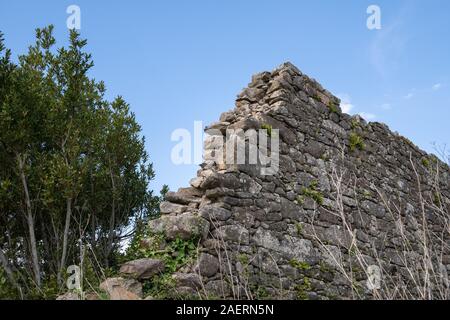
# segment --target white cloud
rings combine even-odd
[[[338,97],[341,101],[340,107],[344,113],[350,113],[354,106],[351,102],[351,97],[347,94],[339,94]]]
[[[408,99],[408,100],[412,98],[414,95],[414,93],[410,92],[412,93],[408,93],[408,94],[404,96],[404,99]]]
[[[350,113],[351,111],[354,107],[352,104],[348,103],[341,103],[341,108],[344,113]]]
[[[371,113],[361,112],[358,114],[363,118],[368,121],[372,120],[376,118],[376,115]]]
[[[392,106],[391,105],[390,103],[385,103],[381,105],[381,108],[385,110],[390,110]]]
[[[433,85],[432,89],[435,91],[439,90],[442,86],[442,84],[440,83],[436,83],[438,84]]]

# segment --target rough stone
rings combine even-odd
[[[79,295],[77,293],[73,292],[66,292],[66,293],[57,297],[56,300],[72,300],[70,301],[77,300],[81,300]]]
[[[253,239],[258,246],[280,253],[288,259],[294,259],[305,260],[313,255],[313,247],[311,241],[304,239],[300,239],[288,236],[284,236],[280,239],[276,236],[276,232],[262,229],[260,227],[255,234]]]
[[[198,237],[203,239],[206,238],[209,231],[209,222],[203,218],[199,216],[195,215],[191,213],[182,213],[184,214],[174,216],[170,215],[162,216],[160,218],[156,219],[150,221],[148,226],[151,231],[157,233],[164,233],[169,240],[173,240],[179,237],[184,240],[187,240]]]
[[[199,189],[193,188],[181,188],[176,192],[169,192],[165,195],[165,199],[170,202],[185,205],[187,205],[192,202],[199,202],[202,195],[202,194]]]
[[[100,289],[106,292],[109,296],[110,300],[138,300],[142,299],[142,284],[136,280],[132,279],[126,279],[118,277],[119,278],[109,278],[100,284]]]
[[[229,219],[231,217],[232,213],[231,211],[223,208],[210,205],[209,205],[202,207],[199,211],[199,215],[208,220],[217,221],[215,220],[225,221]]]
[[[206,253],[202,253],[198,259],[197,266],[196,264],[195,270],[201,275],[205,277],[211,277],[215,275],[219,270],[219,261],[217,258],[210,254]]]
[[[198,274],[194,273],[176,273],[172,276],[175,281],[176,285],[179,287],[187,287],[195,289],[200,289],[202,286],[202,282],[201,278]]]
[[[164,271],[165,265],[163,261],[156,259],[152,259],[146,258],[148,259],[141,259],[130,261],[121,266],[120,271],[122,273],[136,278],[141,280],[148,279]]]
[[[160,210],[161,214],[168,214],[172,213],[176,214],[180,214],[186,211],[187,209],[187,207],[183,205],[172,203],[167,201],[163,201],[160,206]]]
[[[245,228],[239,225],[226,225],[218,228],[214,231],[214,235],[215,237],[224,241],[229,241],[240,244],[245,245],[249,243],[249,231]]]

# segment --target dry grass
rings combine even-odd
[[[412,195],[418,200],[418,207],[414,209],[414,214],[407,212],[400,198],[394,195],[387,195],[377,187],[372,186],[376,193],[380,203],[386,211],[386,219],[391,225],[389,230],[385,237],[369,243],[364,243],[358,239],[358,232],[362,231],[371,235],[375,235],[372,228],[373,216],[371,222],[364,227],[356,226],[348,209],[344,204],[344,197],[348,190],[352,190],[357,204],[356,212],[362,219],[360,206],[358,200],[357,185],[348,182],[357,179],[349,179],[346,171],[333,168],[329,178],[334,196],[332,209],[326,210],[331,214],[339,218],[343,237],[338,250],[334,250],[316,231],[317,210],[310,222],[313,235],[320,248],[331,261],[339,274],[346,280],[350,295],[345,298],[358,299],[450,299],[449,277],[447,269],[443,262],[444,256],[450,254],[449,246],[450,224],[449,204],[442,201],[436,201],[436,193],[439,199],[444,199],[441,195],[439,187],[439,165],[433,170],[434,192],[430,194],[423,191],[421,180],[414,161],[410,158],[410,164],[415,174],[416,180],[416,194]],[[372,272],[374,268],[380,271],[379,287],[374,288],[369,285],[375,280]],[[386,249],[390,250],[391,254],[390,258],[386,256]],[[365,280],[361,281],[361,272]],[[432,226],[430,218],[435,222]],[[436,229],[436,223],[441,227]]]

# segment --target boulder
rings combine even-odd
[[[263,248],[276,252],[280,254],[287,259],[296,259],[300,261],[305,261],[311,258],[314,254],[314,249],[311,241],[306,239],[290,238],[283,236],[280,240],[280,237],[277,237],[277,232],[263,229],[259,228],[256,232],[253,239],[256,245]]]
[[[194,273],[176,273],[172,276],[175,281],[177,287],[187,287],[195,289],[200,289],[202,286],[202,282],[201,278],[198,274]]]
[[[230,286],[226,281],[222,280],[213,280],[205,284],[205,290],[207,293],[211,298],[220,297],[226,297],[230,295],[231,294],[231,290]]]
[[[116,278],[109,278],[100,284],[100,289],[106,292],[109,296],[110,300],[141,300],[143,295],[142,284],[136,280],[132,279],[126,279],[118,277]]]
[[[166,201],[165,201],[160,204],[160,210],[161,214],[180,214],[186,211],[187,210],[187,206],[173,203]]]
[[[202,195],[201,191],[195,188],[181,188],[176,192],[169,192],[165,195],[165,199],[170,202],[183,205],[187,205],[192,202],[200,202],[201,200]]]
[[[238,225],[225,225],[218,228],[214,231],[214,237],[220,240],[233,242],[239,244],[244,245],[248,245],[249,243],[249,230],[242,226]]]
[[[202,217],[208,220],[214,221],[218,220],[221,221],[225,221],[231,217],[232,213],[231,211],[223,208],[209,205],[200,208],[199,213]]]
[[[120,271],[123,274],[129,275],[140,280],[149,279],[155,275],[164,271],[165,265],[163,261],[156,259],[139,259],[128,262],[121,266]]]
[[[210,277],[216,274],[219,270],[219,261],[217,258],[210,254],[206,253],[202,253],[198,259],[197,266],[196,264],[195,271],[197,272],[201,275],[206,277]]]
[[[207,175],[203,181],[200,186],[200,188],[204,190],[209,189],[217,188],[218,187],[222,187],[232,189],[238,189],[241,185],[241,183],[238,177],[237,177],[233,174],[225,174],[214,173]]]
[[[209,222],[203,218],[197,215],[190,213],[184,213],[184,214],[173,216],[163,216],[157,219],[151,220],[149,223],[149,227],[152,232],[165,234],[168,240],[173,240],[177,238],[180,238],[184,240],[188,240],[197,237],[205,239],[208,234],[209,230]]]
[[[72,300],[70,301],[77,300],[81,300],[80,296],[76,293],[74,292],[66,292],[66,293],[57,297],[56,300],[65,300],[67,301]]]
[[[90,301],[94,301],[101,300],[101,298],[97,293],[91,292],[90,293],[86,293],[85,298],[85,300]]]

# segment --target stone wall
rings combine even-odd
[[[151,232],[162,234],[168,239],[199,239],[198,255],[194,262],[178,271],[174,276],[178,292],[197,294],[204,298],[216,297],[249,299],[262,298],[303,299],[390,298],[448,298],[448,278],[450,271],[449,209],[450,205],[449,168],[435,157],[420,150],[407,139],[390,131],[386,125],[374,122],[366,123],[362,118],[342,113],[338,99],[290,63],[285,63],[273,71],[254,75],[250,84],[238,97],[234,109],[221,115],[220,120],[205,130],[216,130],[205,142],[206,154],[211,155],[225,137],[227,129],[267,129],[269,135],[279,134],[279,171],[273,175],[261,175],[260,165],[244,164],[225,164],[212,160],[205,160],[190,187],[167,193],[166,202],[161,204],[161,217],[149,222]]]

